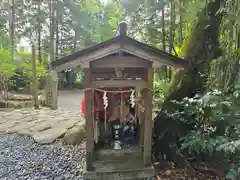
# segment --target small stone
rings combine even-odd
[[[78,125],[74,127],[73,128],[68,130],[64,136],[64,138],[63,139],[66,144],[69,144],[74,145],[82,143],[82,142],[86,136],[86,132],[83,126]]]
[[[48,129],[44,131],[36,133],[33,135],[33,139],[37,142],[41,144],[48,144],[53,143],[56,139],[60,137],[66,133],[67,129],[63,128],[64,129],[54,128],[50,128],[52,129]]]

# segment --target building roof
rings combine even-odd
[[[126,25],[127,24],[123,23],[119,25],[119,29],[116,37],[114,37],[108,40],[90,47],[63,57],[62,57],[51,63],[54,69],[65,64],[64,68],[59,68],[62,70],[66,67],[66,63],[68,68],[72,68],[85,62],[93,61],[103,57],[108,56],[120,52],[125,52],[132,55],[137,56],[150,61],[180,68],[184,68],[188,66],[188,61],[178,57],[148,45],[135,40],[127,36],[126,31]]]

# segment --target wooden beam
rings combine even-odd
[[[147,68],[151,68],[153,64],[152,61],[147,60],[139,57],[133,56],[108,56],[91,62],[90,65],[93,68],[117,68],[115,67],[121,68],[125,68],[129,67],[134,68],[142,67]]]
[[[151,158],[152,140],[152,118],[153,100],[153,92],[150,90],[148,90],[153,88],[153,68],[149,68],[148,71],[148,81],[149,85],[148,88],[149,88],[146,93],[145,106],[145,118],[144,135],[144,152],[143,157],[144,165],[147,166],[151,165]]]
[[[101,80],[97,81],[93,81],[90,87],[91,88],[108,88],[106,87],[112,88],[117,87],[115,88],[120,87],[137,87],[139,89],[147,88],[149,86],[147,82],[143,80]]]
[[[131,78],[133,79],[140,78],[144,80],[147,80],[147,69],[143,68],[125,68],[123,71],[124,77],[127,78]],[[102,68],[97,68],[99,69],[94,69],[95,72],[92,72],[92,80],[95,80],[99,78],[103,78],[105,80],[109,80],[113,78],[116,78],[114,69]]]
[[[92,167],[94,145],[93,126],[93,115],[92,111],[93,105],[94,91],[92,90],[87,90],[85,92],[86,118],[86,134],[87,132],[86,139],[86,158],[87,170],[92,170],[93,166]],[[84,84],[85,88],[89,88],[89,87],[91,83],[91,70],[90,68],[86,68],[85,70],[84,68]]]

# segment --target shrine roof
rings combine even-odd
[[[54,69],[60,66],[65,66],[59,69],[63,69],[75,67],[84,63],[92,61],[111,55],[120,53],[125,52],[125,56],[127,54],[135,56],[151,61],[179,68],[186,68],[188,65],[188,61],[186,60],[170,54],[161,50],[135,40],[127,36],[126,29],[126,23],[120,24],[117,36],[103,42],[82,50],[60,58],[53,62],[51,64]]]

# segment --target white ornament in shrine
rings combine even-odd
[[[104,109],[106,110],[108,106],[108,101],[107,94],[106,90],[103,95],[103,96]]]
[[[130,99],[130,103],[132,108],[136,107],[135,106],[136,101],[135,96],[135,92],[133,89],[131,92]]]

